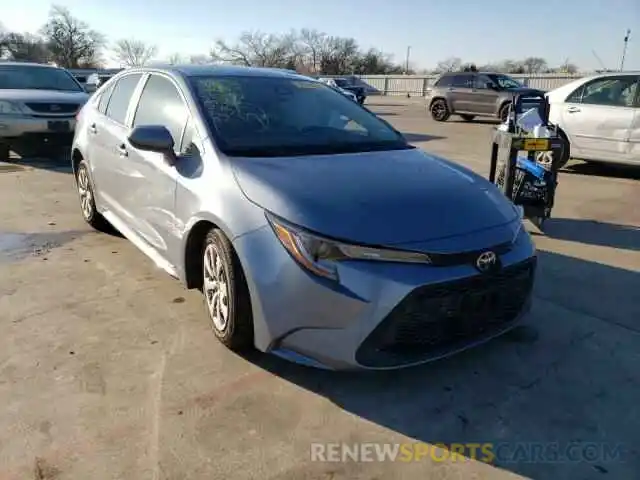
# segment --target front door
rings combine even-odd
[[[478,113],[478,114],[491,115],[495,114],[498,101],[498,91],[487,87],[490,85],[496,85],[488,76],[480,74],[475,76],[473,80],[473,85],[471,101],[471,110]]]
[[[624,161],[629,157],[631,149],[631,133],[637,109],[635,105],[638,87],[638,76],[622,75],[618,77],[604,77],[591,81],[569,96],[562,108],[562,122],[564,129],[570,137],[573,154],[579,158],[607,161]]]
[[[177,220],[175,216],[175,196],[178,173],[175,167],[169,164],[162,153],[143,151],[128,146],[128,159],[132,173],[129,177],[127,186],[129,193],[126,206],[136,219],[136,229],[138,234],[166,260],[175,265],[175,259],[169,258],[168,252],[175,251],[178,240]],[[161,125],[166,127],[173,136],[176,156],[180,156],[182,136],[189,117],[189,113],[184,97],[177,86],[169,77],[159,74],[151,74],[145,84],[133,116],[132,127],[148,125]]]

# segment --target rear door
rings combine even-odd
[[[614,162],[627,160],[631,153],[631,133],[637,110],[635,106],[638,87],[638,75],[621,75],[619,76],[608,76],[595,79],[583,85],[570,94],[562,106],[561,125],[570,138],[573,154],[579,158]]]
[[[178,234],[181,228],[175,215],[175,196],[178,172],[176,168],[168,164],[163,154],[154,152],[142,151],[128,146],[129,175],[124,181],[129,192],[126,207],[136,219],[136,229],[138,234],[174,266],[176,259],[170,258],[170,252],[177,252]],[[173,137],[176,157],[182,154],[182,139],[189,117],[189,113],[185,95],[177,84],[168,76],[154,73],[150,75],[145,84],[134,112],[132,122],[132,128],[148,125],[161,125],[167,128]]]
[[[133,73],[119,78],[113,85],[109,95],[100,98],[98,108],[101,112],[89,127],[89,134],[92,138],[89,155],[93,169],[94,181],[103,206],[110,210],[128,224],[128,216],[125,207],[127,191],[123,187],[121,180],[126,171],[126,149],[125,144],[128,131],[127,124],[129,112],[130,101],[142,77],[142,73]]]
[[[472,82],[473,78],[473,74],[461,73],[453,76],[451,86],[449,89],[449,94],[454,112],[473,112]]]

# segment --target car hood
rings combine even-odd
[[[468,169],[417,149],[349,154],[272,158],[233,158],[234,175],[240,188],[249,200],[285,220],[323,235],[356,243],[375,245],[392,245],[413,242],[424,242],[486,229],[513,222],[518,216],[515,208],[494,185]]]
[[[29,89],[0,89],[0,99],[24,102],[49,102],[72,103],[83,104],[88,100],[89,96],[86,92],[77,92],[50,90]]]

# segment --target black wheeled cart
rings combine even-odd
[[[541,95],[517,95],[511,106],[508,123],[494,130],[491,154],[490,181],[496,184],[513,203],[522,207],[524,215],[541,230],[546,219],[550,217],[554,204],[559,166],[563,155],[564,149],[568,147],[565,140],[558,134],[557,126],[549,124],[549,102]],[[537,108],[541,122],[539,128],[527,133],[517,122],[525,109]],[[536,131],[544,132],[544,136],[535,136]]]

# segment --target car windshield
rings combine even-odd
[[[0,89],[26,89],[49,90],[79,92],[83,91],[78,83],[71,74],[64,70],[50,67],[5,65],[5,66],[0,65]]]
[[[317,81],[286,77],[246,76],[192,76],[189,81],[220,150],[230,156],[285,156],[348,153],[412,148],[400,133],[393,129],[390,125],[331,88]]]
[[[490,78],[502,88],[507,89],[521,88],[524,86],[514,79],[506,75],[490,75]]]
[[[345,79],[339,78],[335,78],[337,79],[334,79],[337,86],[342,87],[342,88],[350,86],[349,82]]]

